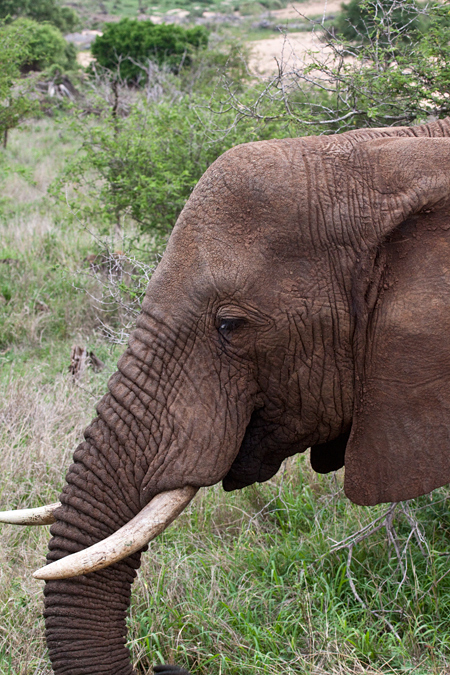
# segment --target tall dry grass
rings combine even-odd
[[[51,385],[43,383],[42,371],[16,377],[12,370],[9,378],[0,390],[0,508],[7,509],[34,507],[56,501],[74,449],[82,438],[82,433],[94,411],[92,395],[85,388],[75,385],[67,375],[61,373]],[[0,561],[0,674],[45,675],[52,673],[46,655],[42,614],[42,583],[32,579],[31,573],[44,563],[50,528],[25,528],[2,525],[0,529],[1,534]]]

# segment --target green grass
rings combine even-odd
[[[87,17],[95,15],[99,18],[106,12],[109,15],[132,18],[136,18],[139,14],[144,14],[149,15],[162,13],[176,8],[192,10],[198,13],[199,9],[208,10],[215,9],[223,12],[232,11],[235,3],[230,0],[197,0],[193,2],[192,0],[118,0],[78,0],[77,9],[83,17]]]
[[[332,543],[357,530],[385,511],[386,505],[366,510],[349,504],[342,493],[341,480],[313,475],[305,456],[289,462],[284,479],[225,496],[219,487],[204,492],[191,514],[184,514],[174,529],[153,545],[138,579],[131,622],[133,647],[138,653],[142,673],[159,657],[184,663],[198,673],[252,674],[257,673],[447,673],[449,658],[449,622],[450,580],[447,569],[448,490],[417,501],[416,516],[431,550],[424,555],[415,541],[408,544],[405,555],[406,575],[397,565],[397,559],[383,529],[355,548],[350,571],[358,593],[366,602],[367,610],[355,598],[346,575],[347,549],[330,554]],[[399,545],[404,546],[411,531],[404,515],[395,521]],[[389,631],[385,618],[393,625],[400,638]]]
[[[342,492],[342,472],[327,477],[313,474],[306,455],[288,461],[284,471],[269,483],[226,495],[220,487],[202,490],[191,506],[146,552],[134,589],[129,625],[129,643],[137,673],[148,673],[153,662],[168,661],[184,664],[199,675],[345,675],[361,673],[368,675],[444,675],[450,668],[449,488],[444,488],[410,503],[406,513],[397,507],[389,536],[385,526],[354,546],[348,575],[348,548],[335,545],[384,515],[388,507],[362,508],[350,504]],[[67,211],[44,192],[65,159],[77,148],[77,140],[50,119],[13,132],[6,156],[12,167],[26,167],[19,176],[10,173],[3,187],[3,212],[0,219],[2,256],[17,262],[0,263],[1,296],[0,315],[0,503],[2,507],[35,506],[57,499],[71,456],[93,414],[122,347],[111,346],[102,336],[98,306],[90,296],[100,281],[84,276],[86,255],[96,251],[97,244]],[[44,560],[49,529],[2,527],[0,555],[0,675],[51,675],[44,642],[41,585],[30,575]],[[88,372],[75,384],[67,373],[73,343],[87,344],[107,364],[103,373]],[[416,523],[420,537],[411,529]]]

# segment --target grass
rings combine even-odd
[[[70,6],[77,10],[84,20],[95,17],[96,22],[101,22],[101,17],[105,15],[132,18],[136,18],[140,15],[144,14],[149,16],[164,13],[174,9],[183,9],[191,11],[193,17],[200,16],[204,10],[228,13],[238,10],[242,4],[245,15],[270,11],[256,2],[249,2],[249,0],[164,0],[77,0],[76,4],[70,2]],[[285,0],[279,0],[271,7],[276,9],[287,6],[289,3]],[[296,0],[296,3],[301,3],[307,0]],[[252,9],[249,5],[254,5],[254,12]]]
[[[149,548],[135,584],[129,623],[129,644],[137,673],[148,673],[154,662],[169,661],[183,664],[199,675],[346,675],[362,673],[369,675],[443,675],[450,670],[450,575],[448,567],[449,491],[446,487],[396,510],[385,522],[388,507],[362,508],[349,504],[342,492],[342,472],[327,477],[312,473],[306,455],[290,460],[276,478],[266,484],[226,495],[219,486],[201,491],[187,511]],[[46,196],[45,189],[78,143],[50,119],[13,132],[6,157],[19,176],[10,174],[3,188],[3,214],[0,219],[2,256],[16,262],[1,263],[2,303],[0,307],[0,505],[6,508],[35,506],[56,500],[75,449],[111,374],[120,350],[103,340],[96,305],[90,295],[99,281],[79,275],[78,270],[86,271],[84,258],[95,249],[95,241]],[[14,528],[2,525],[0,557],[0,675],[49,675],[51,671],[45,651],[41,583],[32,579],[31,572],[43,564],[49,528]],[[67,372],[73,342],[88,344],[107,364],[102,373],[86,372],[82,380],[74,384]],[[335,545],[377,520],[382,527],[353,546],[350,560],[348,547]]]
[[[405,582],[392,546],[388,546],[385,529],[361,544],[354,553],[351,573],[358,593],[364,598],[369,609],[364,609],[353,594],[346,575],[347,551],[330,553],[331,543],[364,526],[387,508],[363,509],[350,505],[343,496],[339,476],[336,483],[333,478],[318,478],[308,467],[307,457],[291,461],[283,477],[268,485],[250,488],[234,495],[224,495],[218,487],[204,492],[191,514],[187,514],[150,551],[141,570],[134,599],[131,627],[139,672],[145,672],[160,654],[166,659],[184,663],[199,673],[263,674],[398,673],[448,673],[448,613],[446,609],[449,599],[445,531],[448,521],[445,491],[418,502],[416,514],[431,549],[425,556],[414,543],[407,548],[404,562],[407,566]],[[404,516],[396,522],[398,542],[405,543],[410,531]],[[391,621],[400,638],[388,630],[384,618]]]

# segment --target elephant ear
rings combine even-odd
[[[359,277],[356,289],[357,346],[356,396],[352,428],[345,455],[345,492],[352,501],[365,505],[410,499],[450,482],[450,139],[393,139],[386,142],[370,142],[365,149],[371,172],[370,183],[374,190],[373,219],[378,229],[379,245],[371,263]],[[375,288],[370,289],[364,278],[376,279]]]

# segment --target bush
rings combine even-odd
[[[18,32],[22,35],[24,46],[23,56],[20,67],[22,73],[33,71],[41,71],[52,65],[58,65],[64,70],[70,70],[76,68],[76,54],[73,45],[68,44],[56,27],[47,23],[42,24],[27,18],[19,18],[7,26],[7,30]]]
[[[239,143],[277,136],[275,125],[258,125],[252,120],[238,128],[229,128],[225,131],[216,127],[218,119],[211,111],[196,104],[186,96],[180,102],[162,101],[144,107],[138,100],[127,117],[119,118],[110,112],[88,124],[85,119],[74,131],[75,136],[81,133],[84,137],[83,149],[66,167],[61,182],[54,189],[63,196],[69,182],[79,198],[72,206],[77,218],[89,223],[96,223],[104,235],[115,227],[117,232],[123,232],[124,225],[131,220],[143,232],[165,237],[169,234],[192,190],[208,166],[224,151]],[[220,125],[232,124],[232,117],[219,116]]]
[[[194,51],[206,46],[208,41],[208,34],[205,28],[200,26],[188,29],[175,25],[156,25],[149,21],[142,21],[123,19],[119,22],[108,24],[103,35],[96,38],[91,49],[93,55],[101,66],[113,70],[119,69],[120,77],[129,82],[138,82],[142,76],[142,69],[132,61],[145,64],[149,59],[159,64],[166,64],[176,73],[181,66],[191,64],[190,54]]]
[[[14,18],[27,17],[39,22],[49,22],[55,26],[64,33],[73,31],[76,27],[78,23],[78,18],[76,13],[70,8],[60,6],[56,0],[1,0],[0,5],[0,19],[4,19],[8,17]]]
[[[237,43],[217,40],[216,44],[193,55],[190,68],[185,68],[177,75],[170,72],[167,65],[159,66],[153,62],[147,62],[146,86],[141,88],[128,85],[110,71],[96,66],[90,84],[92,93],[79,102],[82,112],[72,123],[73,137],[83,139],[82,149],[66,166],[60,180],[53,187],[53,193],[65,202],[66,188],[75,195],[70,206],[73,217],[104,235],[114,233],[139,238],[141,234],[150,235],[155,242],[165,240],[196,183],[207,168],[222,152],[239,143],[289,135],[289,125],[269,121],[260,123],[250,118],[238,127],[233,126],[234,114],[228,103],[213,105],[213,100],[241,94],[249,99],[255,85],[245,63],[245,54]]]

